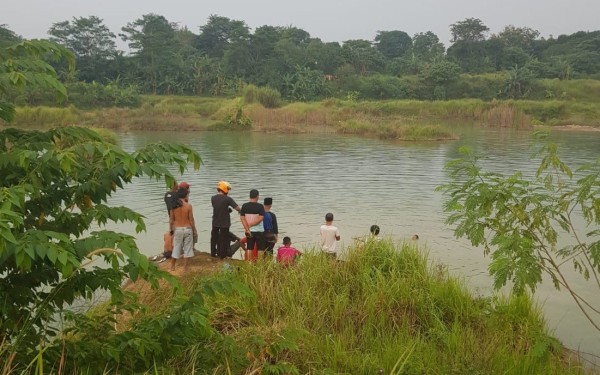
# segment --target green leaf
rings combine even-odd
[[[60,263],[64,266],[66,266],[68,258],[68,255],[66,251],[61,251],[60,253],[59,251],[57,258]]]
[[[58,252],[56,248],[51,246],[47,248],[46,253],[47,258],[55,265],[58,258]]]

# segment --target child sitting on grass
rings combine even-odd
[[[290,237],[283,237],[283,245],[278,248],[276,260],[283,265],[289,266],[289,265],[293,264],[298,256],[302,255],[302,252],[292,247],[291,246],[291,241]]]

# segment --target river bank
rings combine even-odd
[[[216,337],[222,337],[208,345],[214,351],[218,342],[227,342],[236,350],[231,350],[213,366],[215,373],[248,373],[280,370],[289,373],[511,373],[584,374],[584,369],[572,352],[564,350],[558,341],[549,334],[539,309],[526,296],[492,297],[472,296],[459,280],[449,274],[443,266],[431,264],[423,254],[424,249],[407,243],[397,245],[385,241],[353,246],[348,261],[335,264],[316,253],[308,252],[294,268],[284,268],[272,262],[247,263],[229,260],[213,260],[204,252],[192,259],[189,271],[175,270],[185,295],[191,295],[211,283],[239,283],[248,288],[248,292],[218,293],[204,296],[208,319]],[[139,282],[128,286],[127,290],[137,293],[148,308],[119,326],[121,332],[131,329],[140,321],[160,318],[169,308],[171,289],[164,284],[159,290],[151,290],[147,284]],[[178,372],[203,368],[208,364],[207,353],[193,357],[179,357],[155,368]]]
[[[145,96],[140,108],[109,108],[85,110],[72,107],[19,107],[14,125],[21,127],[48,127],[70,125],[80,125],[124,131],[142,130],[165,131],[249,130],[273,133],[325,133],[352,134],[394,140],[450,140],[459,138],[452,130],[452,124],[466,124],[483,127],[530,129],[534,126],[600,128],[600,105],[596,103],[553,100],[549,101],[486,101],[470,99],[447,101],[354,101],[331,99],[309,103],[290,103],[279,108],[266,108],[258,103],[245,103],[241,97],[232,99],[170,96]]]

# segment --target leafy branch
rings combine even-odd
[[[588,321],[600,331],[600,307],[594,305],[574,289],[574,284],[562,267],[569,262],[586,281],[593,277],[594,283],[600,290],[600,230],[596,228],[600,222],[600,159],[595,163],[578,168],[575,172],[559,158],[556,145],[549,143],[539,148],[534,155],[542,159],[534,177],[526,178],[519,171],[509,176],[483,171],[480,166],[480,158],[467,148],[461,148],[462,158],[448,163],[446,167],[452,181],[437,188],[448,197],[443,207],[448,214],[447,223],[454,226],[455,236],[468,238],[474,246],[482,246],[486,255],[491,254],[490,273],[494,279],[494,286],[497,290],[511,281],[515,293],[524,293],[527,288],[533,292],[542,279],[543,274],[548,275],[557,289],[563,288],[567,290]]]

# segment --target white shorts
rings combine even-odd
[[[192,228],[188,227],[176,227],[174,231],[173,238],[173,247],[172,258],[179,259],[183,253],[184,258],[190,258],[194,256],[193,245],[193,232]]]

